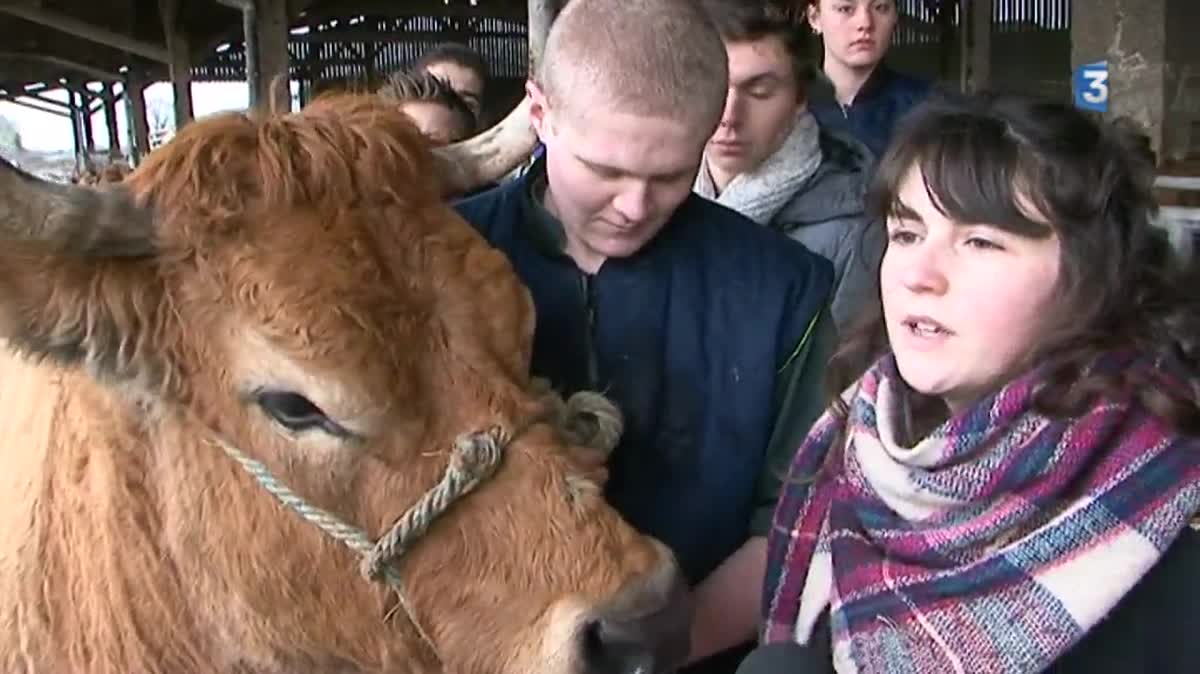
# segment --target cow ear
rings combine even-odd
[[[0,337],[11,348],[40,359],[49,359],[64,365],[85,367],[98,377],[126,382],[137,379],[149,385],[166,383],[168,370],[163,358],[164,286],[156,267],[155,221],[152,209],[138,205],[131,191],[121,185],[99,190],[44,181],[0,158]]]
[[[148,387],[160,387],[167,382],[167,369],[162,341],[165,334],[164,287],[152,256],[89,256],[41,241],[0,241],[0,335],[11,348],[38,359],[48,359],[65,366],[84,367],[98,378],[113,382],[136,382]]]

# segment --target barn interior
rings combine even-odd
[[[527,65],[526,0],[65,0],[0,0],[0,100],[69,119],[76,162],[101,154],[134,163],[195,117],[194,85],[212,82],[246,82],[251,106],[295,109],[330,88],[375,88],[386,76],[411,64],[427,48],[441,42],[460,42],[477,50],[488,63],[492,73],[483,114],[485,121],[499,119],[521,96]],[[1014,91],[1067,102],[1076,97],[1078,72],[1088,64],[1103,62],[1107,68],[1105,118],[1130,118],[1145,129],[1159,162],[1161,199],[1170,209],[1200,208],[1200,43],[1191,37],[1200,24],[1200,3],[1193,0],[896,0],[901,17],[889,58],[898,69],[938,80],[945,86],[968,91],[989,90]],[[172,103],[169,119],[148,120],[144,90],[155,82],[170,82]],[[96,128],[113,141],[98,150]],[[1196,213],[1173,210],[1169,215],[1183,222]],[[129,123],[118,131],[118,106]]]

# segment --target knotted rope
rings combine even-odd
[[[575,393],[565,404],[556,394],[543,392],[548,405],[546,414],[534,418],[509,435],[498,426],[460,436],[454,442],[447,466],[440,481],[405,512],[378,541],[372,541],[365,531],[343,521],[337,516],[307,502],[276,477],[267,466],[218,437],[212,441],[235,461],[269,493],[285,506],[361,556],[360,571],[370,580],[382,580],[395,590],[399,604],[418,633],[432,649],[433,644],[418,622],[405,597],[402,579],[392,563],[399,559],[453,503],[472,491],[481,483],[495,474],[503,456],[503,451],[512,440],[536,424],[549,421],[563,430],[570,442],[597,448],[607,455],[616,445],[623,428],[623,420],[618,409],[600,394],[586,392]]]
[[[362,571],[368,578],[377,579],[390,563],[405,553],[409,545],[425,534],[433,520],[446,511],[455,500],[470,492],[481,482],[494,474],[502,456],[502,448],[509,443],[497,426],[485,431],[462,436],[456,440],[448,465],[441,481],[404,514],[363,559]]]
[[[624,426],[624,420],[619,408],[601,394],[589,391],[576,392],[565,401],[554,391],[547,380],[535,377],[531,383],[531,391],[540,397],[551,411],[553,422],[564,434],[569,443],[599,450],[606,458],[619,442]]]
[[[461,436],[455,441],[447,467],[440,481],[400,517],[387,533],[376,542],[372,541],[362,529],[344,522],[337,516],[309,503],[277,478],[263,463],[247,455],[219,438],[216,443],[265,489],[287,507],[363,557],[361,568],[363,575],[372,580],[382,579],[399,588],[400,577],[389,564],[406,551],[408,546],[426,532],[433,521],[450,507],[454,501],[473,490],[479,483],[493,475],[499,464],[506,441],[498,427]]]

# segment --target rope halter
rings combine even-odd
[[[440,481],[407,510],[379,540],[373,542],[365,531],[342,520],[337,516],[307,502],[276,477],[265,465],[218,437],[212,441],[233,459],[269,493],[285,506],[361,556],[360,570],[367,579],[384,581],[393,588],[410,622],[432,650],[434,645],[419,624],[411,607],[406,601],[402,579],[394,564],[420,538],[426,533],[433,522],[457,501],[495,474],[503,457],[503,450],[518,436],[539,423],[549,422],[564,430],[570,442],[595,446],[605,452],[611,451],[620,435],[623,423],[620,412],[611,402],[596,393],[580,392],[573,395],[565,404],[549,405],[546,413],[535,417],[509,435],[497,426],[459,436],[453,444],[449,459]]]
[[[362,556],[361,570],[364,576],[373,580],[384,580],[399,587],[399,577],[390,566],[414,542],[427,531],[431,523],[456,501],[495,473],[502,457],[502,450],[507,441],[497,426],[486,430],[460,436],[454,443],[449,462],[439,483],[427,492],[397,520],[388,532],[377,541],[372,541],[362,529],[344,522],[338,516],[310,504],[277,478],[263,463],[249,456],[221,439],[215,442],[266,490],[288,508]]]

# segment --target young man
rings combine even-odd
[[[412,71],[425,72],[449,83],[458,95],[465,101],[475,117],[477,127],[481,120],[483,103],[489,72],[488,66],[479,53],[464,45],[456,43],[444,43],[436,46],[424,53],[413,66]]]
[[[472,135],[476,126],[474,115],[466,103],[447,82],[424,72],[400,72],[392,75],[378,92],[382,96],[397,103],[431,142],[436,145],[444,145],[462,140]]]
[[[634,526],[669,545],[694,589],[693,661],[754,639],[765,563],[765,539],[779,486],[779,467],[823,407],[819,381],[833,337],[828,308],[833,276],[830,263],[783,236],[691,192],[704,147],[721,114],[727,79],[726,51],[714,26],[693,0],[571,0],[553,24],[539,69],[527,85],[532,121],[546,152],[523,177],[459,204],[459,212],[509,257],[533,296],[537,315],[532,370],[566,393],[584,389],[603,391],[623,409],[627,431],[610,460],[606,497]],[[735,664],[708,661],[691,671],[732,672]],[[776,418],[785,418],[803,428],[777,427]]]
[[[865,213],[864,196],[871,157],[865,147],[848,135],[827,133],[808,110],[805,96],[810,68],[803,36],[803,20],[797,13],[773,9],[769,4],[730,0],[704,0],[703,4],[721,32],[728,55],[730,76],[725,108],[717,129],[708,144],[695,186],[696,191],[798,241],[833,262],[836,279],[831,311],[841,333],[877,293],[878,265],[885,239],[882,225],[871,226]]]

